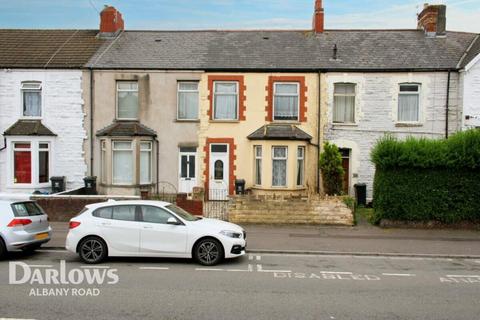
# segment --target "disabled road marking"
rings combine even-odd
[[[480,275],[447,275],[444,277],[440,277],[440,282],[443,283],[468,283],[466,284],[480,283]]]

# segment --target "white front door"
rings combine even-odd
[[[210,174],[209,185],[209,200],[227,200],[229,192],[229,155],[228,144],[210,144],[210,159],[209,170]]]
[[[179,192],[184,193],[191,193],[197,182],[196,179],[196,148],[180,148],[179,159]]]

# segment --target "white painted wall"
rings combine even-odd
[[[370,152],[376,141],[388,132],[402,139],[411,136],[434,138],[443,138],[445,134],[445,113],[447,82],[447,73],[442,71],[437,73],[326,73],[327,91],[327,118],[322,121],[324,125],[325,139],[334,143],[341,148],[347,148],[352,149],[350,163],[350,193],[353,194],[353,184],[358,183],[367,183],[367,198],[371,199],[373,195],[373,182],[375,169],[373,164],[370,160]],[[332,115],[334,82],[347,82],[356,84],[356,123],[352,125],[332,124]],[[410,126],[403,126],[397,123],[398,98],[399,84],[408,82],[421,83],[420,104],[420,123]],[[461,128],[461,111],[459,107],[458,73],[451,73],[450,96],[449,129],[450,133],[457,131]]]
[[[51,157],[51,168],[50,176],[67,176],[67,188],[75,188],[83,185],[83,178],[86,174],[87,168],[84,157],[83,144],[86,137],[86,132],[84,126],[84,116],[82,92],[82,72],[78,70],[69,71],[65,70],[0,70],[0,146],[3,147],[3,132],[22,117],[21,94],[21,81],[42,81],[42,123],[58,135],[53,140],[53,145]],[[6,158],[10,156],[9,144],[6,149],[0,152],[0,193],[29,193],[38,188],[18,188],[9,186],[8,180],[9,162]]]
[[[480,54],[467,66],[463,75],[463,89],[464,119],[464,129],[467,129],[476,127],[480,127]]]

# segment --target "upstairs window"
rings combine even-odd
[[[41,97],[42,87],[40,82],[23,82],[21,86],[22,98],[23,112],[23,116],[28,117],[41,117],[41,109],[42,101]]]
[[[238,82],[217,82],[217,80],[214,84],[214,120],[238,120]]]
[[[199,99],[198,82],[178,82],[178,114],[177,116],[179,120],[198,120]]]
[[[355,123],[355,84],[347,83],[334,83],[334,94],[333,117],[333,123]]]
[[[420,84],[400,84],[398,102],[398,122],[419,122],[420,105]]]
[[[274,83],[274,105],[273,120],[282,120],[299,121],[299,83]]]
[[[138,83],[135,81],[117,81],[117,119],[124,120],[134,120],[138,119]]]

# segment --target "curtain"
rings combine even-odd
[[[132,151],[121,151],[115,150],[113,153],[113,165],[114,163],[113,182],[116,184],[133,184],[133,162]]]
[[[233,120],[237,119],[237,95],[215,95],[215,119]]]
[[[260,185],[262,184],[261,177],[262,166],[261,159],[256,159],[256,172],[255,183],[256,185]]]
[[[399,97],[398,120],[398,121],[402,121],[411,122],[419,121],[419,98],[418,94],[400,94]]]
[[[273,160],[273,180],[272,185],[275,186],[286,186],[286,160]]]
[[[179,108],[178,115],[179,119],[198,119],[198,92],[179,92]]]
[[[138,92],[132,92],[118,91],[118,119],[136,119],[138,116]]]
[[[140,156],[140,183],[142,184],[146,184],[151,183],[151,151],[141,151]]]
[[[274,109],[275,111],[274,118],[278,120],[296,120],[298,117],[298,96],[275,96],[274,101]]]
[[[345,123],[354,123],[355,103],[355,96],[334,96],[333,120],[334,122]]]
[[[25,91],[23,92],[24,116],[41,116],[41,94],[40,92],[30,91]]]
[[[299,186],[303,186],[304,184],[304,160],[302,159],[298,159],[297,162],[297,181],[296,185]]]

